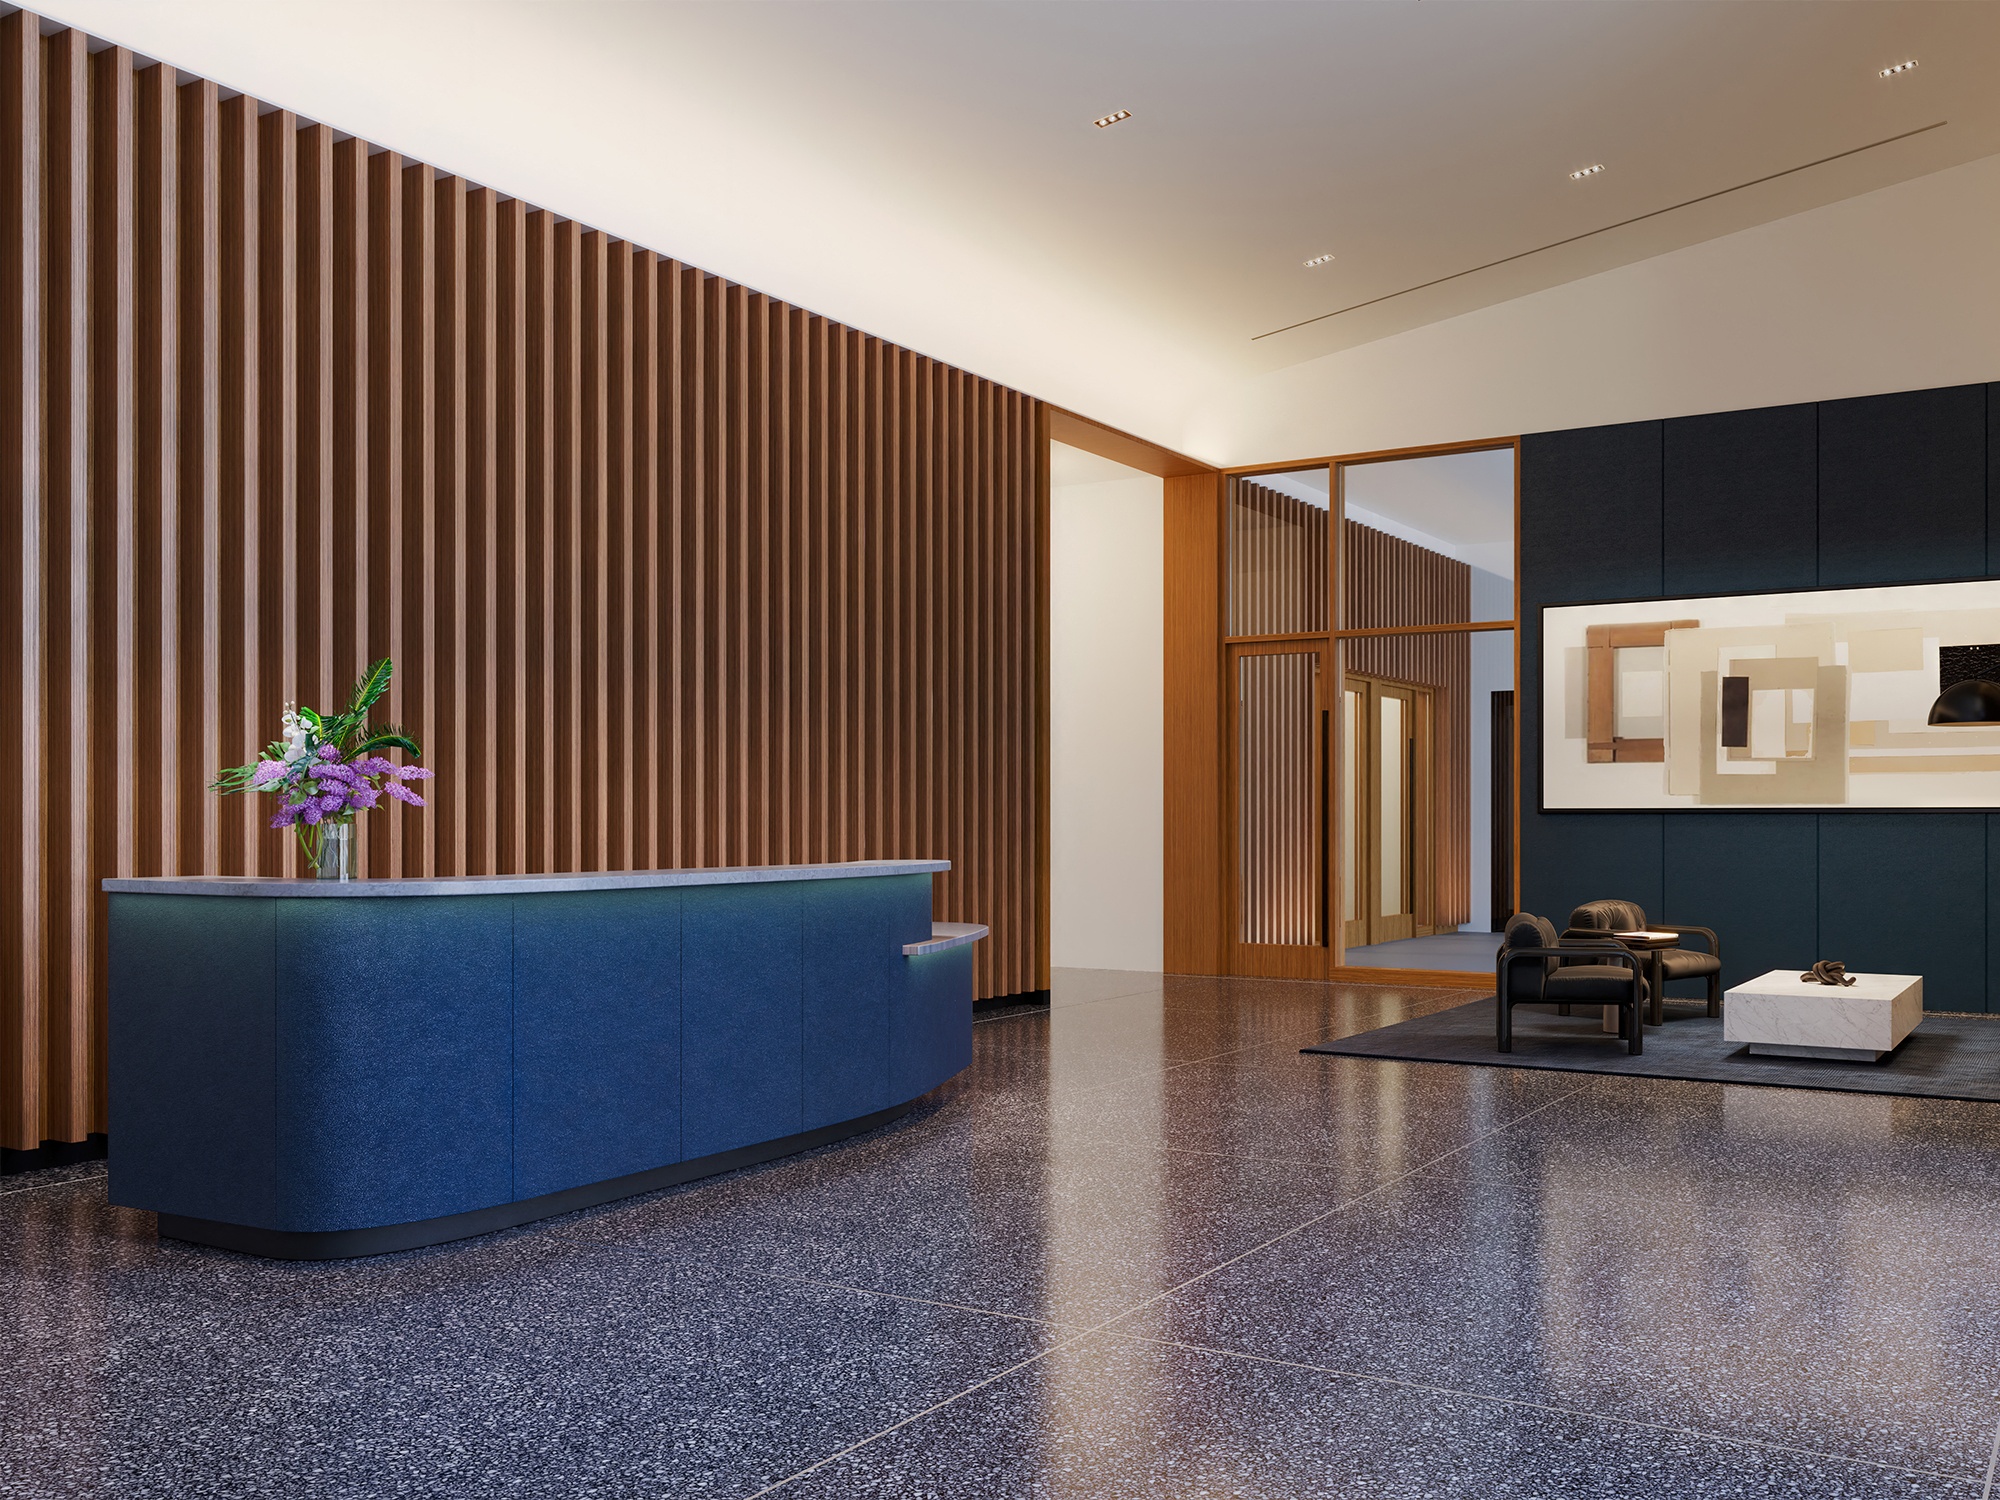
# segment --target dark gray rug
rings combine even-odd
[[[1695,1011],[1669,1011],[1665,1025],[1646,1028],[1643,1054],[1629,1057],[1622,1041],[1599,1030],[1599,1011],[1580,1007],[1571,1017],[1530,1005],[1515,1008],[1513,1053],[1496,1050],[1493,1000],[1488,998],[1304,1049],[1305,1053],[1597,1073],[2000,1102],[2000,1017],[1930,1014],[1890,1057],[1873,1064],[1821,1060],[1753,1057],[1741,1046],[1723,1041],[1722,1022]]]

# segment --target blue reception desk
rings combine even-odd
[[[269,1256],[312,1259],[381,1253],[477,1234],[817,1146],[891,1120],[970,1063],[973,944],[986,928],[932,923],[931,878],[946,862],[910,861],[592,875],[330,882],[241,879],[110,879],[110,1199],[159,1214],[161,1234]]]

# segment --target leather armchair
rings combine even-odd
[[[1584,903],[1573,910],[1563,940],[1597,941],[1614,932],[1648,930],[1670,932],[1681,938],[1698,937],[1706,943],[1706,951],[1691,950],[1679,945],[1656,952],[1663,981],[1651,1000],[1653,1022],[1664,1020],[1664,985],[1680,979],[1707,979],[1707,1016],[1721,1015],[1719,938],[1711,928],[1650,920],[1639,904],[1621,900],[1599,900]]]
[[[1500,1052],[1512,1052],[1512,1008],[1521,1003],[1583,1004],[1594,1007],[1616,1005],[1620,1012],[1620,1037],[1626,1040],[1630,1056],[1643,1053],[1644,1010],[1648,989],[1641,958],[1613,939],[1558,942],[1552,924],[1538,916],[1521,912],[1510,918],[1496,963],[1497,1045]]]

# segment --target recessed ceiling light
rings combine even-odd
[[[1569,176],[1571,180],[1579,181],[1602,172],[1606,169],[1603,164],[1595,164],[1570,172]]]
[[[1130,118],[1131,111],[1122,109],[1115,112],[1099,118],[1092,123],[1098,128],[1105,128]]]
[[[1888,78],[1914,69],[1919,65],[1916,59],[1910,59],[1879,71],[1879,77]]]
[[[1307,268],[1316,267],[1333,262],[1336,257],[1330,254],[1322,254],[1304,261],[1303,265]]]

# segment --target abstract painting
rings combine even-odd
[[[1542,612],[1544,809],[2000,808],[2000,725],[1930,726],[1928,711],[1944,686],[2000,669],[2000,580],[1545,607]]]

